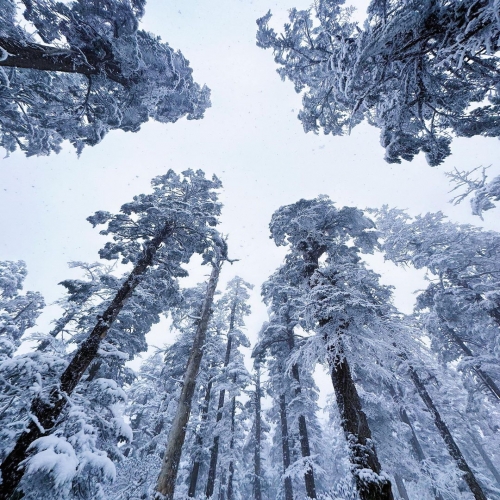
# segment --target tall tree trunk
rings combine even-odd
[[[172,230],[170,223],[166,223],[158,234],[147,244],[141,257],[128,277],[118,291],[113,300],[100,318],[87,339],[81,343],[76,352],[60,379],[59,385],[53,388],[47,398],[36,397],[33,401],[30,409],[31,419],[27,429],[20,435],[13,449],[2,463],[1,468],[3,481],[0,493],[0,500],[5,500],[9,498],[17,487],[24,473],[24,466],[20,463],[27,458],[28,447],[37,439],[45,435],[54,428],[61,413],[66,406],[67,400],[80,380],[83,374],[97,354],[101,342],[106,336],[109,330],[128,299],[139,284],[144,274],[151,265],[158,249],[164,240],[171,234]]]
[[[285,477],[284,482],[284,486],[285,500],[293,500],[293,491],[291,479],[288,475],[290,464],[290,453],[287,422],[286,403],[285,395],[283,393],[280,397],[280,410],[281,432],[281,436],[283,456],[283,468]]]
[[[298,418],[299,436],[302,457],[306,458],[311,455],[306,421],[305,417],[302,413]],[[308,466],[304,474],[305,486],[307,497],[313,499],[317,498],[316,494],[314,474],[313,469],[309,463]],[[295,381],[295,389],[294,387],[295,396],[299,398],[302,392],[301,388],[299,370],[298,364],[296,363],[292,365],[292,375]],[[287,328],[287,340],[290,351],[292,351],[294,347],[294,342],[293,329]],[[287,317],[287,322],[289,325],[289,318]]]
[[[188,494],[189,497],[195,497],[196,493],[197,479],[198,481],[199,471],[201,464],[200,457],[196,457],[190,476],[190,480]],[[212,384],[214,383],[212,379],[208,382],[205,394],[204,402],[201,413],[201,427],[205,423],[207,418],[210,400]],[[201,448],[203,441],[202,432],[199,432],[196,437],[196,441],[195,442],[197,447]]]
[[[496,400],[500,400],[500,389],[490,376],[485,373],[480,367],[480,365],[473,365],[473,370],[484,385],[489,390]],[[467,357],[474,358],[474,354],[470,349],[464,342],[456,333],[452,328],[448,327],[444,319],[440,317],[442,327],[446,334],[462,351]]]
[[[400,396],[391,384],[388,383],[387,386],[390,393],[392,397],[399,405],[399,413],[401,421],[409,427],[411,432],[412,437],[410,439],[410,443],[412,447],[414,453],[419,462],[423,464],[426,457],[416,433],[404,406],[403,405]],[[433,493],[435,497],[435,500],[443,500],[441,494],[433,486]],[[395,477],[396,482],[399,480]],[[398,489],[399,491],[399,485],[397,482]],[[424,474],[426,472],[423,470]]]
[[[357,489],[361,500],[393,500],[391,483],[386,475],[381,475],[381,468],[371,436],[371,433],[366,416],[363,411],[360,399],[355,386],[347,359],[344,354],[341,335],[342,331],[334,332],[337,348],[331,344],[326,348],[330,351],[329,362],[332,382],[343,428],[350,452],[349,456]],[[308,248],[303,251],[304,263],[304,275],[310,288],[315,289],[310,279],[319,266],[319,258],[328,248],[315,242],[308,242]],[[324,327],[330,322],[329,318],[319,321],[319,327]],[[363,469],[369,469],[374,474],[362,474]],[[329,339],[325,334],[325,344]]]
[[[355,386],[347,359],[343,351],[342,341],[339,337],[337,347],[329,360],[331,371],[331,377],[344,433],[346,437],[350,453],[350,460],[358,492],[361,500],[393,500],[391,484],[386,476],[381,475],[381,469],[371,435],[366,415],[363,411],[360,399]],[[377,475],[365,473],[366,469],[370,470]]]
[[[234,488],[233,484],[234,480],[234,461],[233,457],[234,445],[235,423],[236,397],[232,397],[231,416],[231,428],[230,451],[230,455],[231,457],[229,465],[228,485],[227,490],[227,500],[234,500]]]
[[[479,440],[474,434],[475,433],[471,432],[470,436],[474,444],[486,465],[494,477],[498,485],[500,486],[500,474],[484,449]]]
[[[257,361],[255,365],[256,375],[255,407],[255,439],[254,462],[254,500],[262,500],[261,485],[261,411],[261,398],[260,371],[260,365]]]
[[[213,444],[211,448],[211,454],[206,490],[206,497],[211,498],[213,494],[215,483],[219,446],[219,435],[217,434],[214,438]],[[234,328],[235,315],[236,311],[236,300],[232,305],[230,317],[230,321],[228,333],[228,339],[227,343],[224,363],[224,367],[228,366],[230,360],[232,345],[232,332]],[[222,389],[219,394],[219,398],[218,409],[216,419],[216,426],[222,418],[225,395],[225,389]]]
[[[454,460],[457,466],[463,473],[463,477],[470,489],[476,500],[487,500],[485,495],[465,459],[444,421],[443,421],[426,388],[413,367],[409,363],[408,368],[410,376],[421,398],[427,407],[433,418],[436,426],[444,441],[451,456]],[[403,353],[399,356],[405,361],[407,361],[407,355]]]
[[[173,500],[174,493],[179,463],[185,438],[187,424],[190,416],[192,400],[196,385],[196,380],[201,363],[208,325],[212,312],[213,299],[216,289],[221,268],[223,263],[219,255],[213,266],[195,335],[183,380],[182,388],[175,416],[170,430],[166,449],[156,487],[156,497]]]

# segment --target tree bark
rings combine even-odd
[[[387,384],[388,389],[392,397],[399,405],[399,413],[401,421],[407,425],[410,429],[412,436],[410,439],[410,443],[413,449],[415,455],[418,460],[423,463],[426,457],[419,440],[416,434],[415,430],[405,409],[402,403],[399,395],[391,384]],[[441,494],[433,486],[433,493],[435,497],[435,500],[443,500]],[[398,479],[395,475],[396,483]],[[398,488],[399,491],[399,484],[397,484]]]
[[[331,377],[339,410],[342,425],[348,444],[353,473],[359,495],[361,500],[393,500],[391,485],[390,481],[384,476],[380,475],[381,469],[372,439],[366,415],[363,411],[360,399],[355,386],[347,359],[344,354],[341,340],[339,337],[337,350],[330,358]],[[371,472],[366,474],[367,469]],[[376,474],[375,478],[372,473]]]
[[[288,470],[290,466],[290,453],[288,433],[285,395],[283,393],[280,397],[280,410],[281,432],[281,436],[283,455],[283,468],[285,477],[284,482],[284,486],[285,500],[293,500],[293,491],[291,479],[287,474]]]
[[[171,224],[167,222],[160,231],[146,246],[141,257],[128,277],[122,285],[111,303],[100,318],[87,339],[81,343],[72,359],[61,377],[59,386],[52,389],[47,398],[36,397],[33,401],[30,409],[31,419],[27,429],[19,437],[13,449],[5,459],[1,466],[3,481],[0,500],[7,500],[15,491],[24,473],[24,466],[20,463],[27,458],[29,446],[37,439],[45,435],[54,428],[61,413],[66,406],[67,400],[80,380],[83,374],[97,354],[101,342],[106,336],[113,323],[126,302],[140,282],[143,275],[153,262],[154,257],[161,244],[172,232]]]
[[[0,61],[0,66],[46,71],[80,74],[89,77],[103,73],[110,79],[124,86],[130,86],[133,80],[124,77],[119,64],[114,59],[110,44],[102,43],[99,47],[99,51],[93,51],[82,49],[78,51],[68,48],[53,47],[26,41],[19,41],[9,37],[0,37],[0,45],[9,55],[4,59]],[[97,57],[97,53],[104,54]]]
[[[304,415],[299,415],[298,419],[299,429],[299,437],[301,448],[301,453],[303,458],[309,457],[311,455],[306,420]],[[305,486],[307,497],[313,499],[317,498],[315,486],[314,472],[310,464],[304,474]],[[299,370],[298,364],[296,362],[292,367],[292,375],[295,381],[295,386],[294,390],[296,398],[301,396],[301,388]],[[292,351],[294,347],[294,342],[293,331],[289,327],[287,330],[287,340],[290,351]]]
[[[255,408],[255,439],[254,462],[254,500],[262,500],[261,483],[261,398],[260,373],[260,366],[258,362],[255,364],[256,374]]]
[[[454,460],[457,466],[462,472],[464,478],[476,500],[487,500],[485,495],[465,459],[444,421],[442,419],[439,412],[426,389],[412,365],[408,365],[409,374],[421,398],[427,407],[433,418],[436,426],[444,441],[451,456]],[[401,354],[401,358],[406,361],[408,356]]]
[[[231,459],[229,465],[229,470],[227,492],[227,500],[234,500],[234,488],[233,484],[234,476],[234,461],[232,455],[234,448],[235,419],[236,402],[236,398],[234,396],[232,399],[231,414],[231,430],[230,449]]]
[[[219,447],[219,435],[217,434],[214,438],[213,444],[211,448],[211,456],[207,481],[206,492],[206,497],[211,498],[214,490]],[[230,359],[232,344],[232,332],[234,328],[235,315],[236,311],[236,300],[232,305],[230,317],[230,321],[228,333],[228,338],[225,356],[224,367],[228,366]],[[216,426],[222,418],[225,395],[225,389],[222,389],[219,394],[219,398],[218,409],[216,419]]]
[[[188,493],[188,497],[195,497],[196,493],[196,489],[200,466],[201,466],[201,462],[199,457],[197,457],[194,462],[190,477],[190,481]],[[214,380],[210,380],[207,385],[204,402],[201,413],[201,423],[202,427],[207,418],[213,381]],[[197,434],[195,443],[198,448],[201,448],[203,441],[202,433],[201,432]]]
[[[213,266],[200,316],[184,376],[182,388],[175,416],[170,430],[166,449],[156,487],[155,498],[173,499],[178,469],[185,437],[187,424],[190,416],[192,400],[194,394],[198,372],[201,363],[208,325],[212,312],[213,299],[216,289],[221,268],[223,263],[218,256]]]
[[[404,500],[410,500],[404,484],[404,482],[402,478],[397,472],[394,476],[396,484],[400,497]]]

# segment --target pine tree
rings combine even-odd
[[[222,265],[227,258],[227,251],[225,246],[214,249],[214,261],[212,265],[212,271],[207,286],[206,295],[201,309],[191,350],[183,378],[182,389],[178,400],[176,413],[170,430],[166,449],[156,487],[157,497],[173,500],[178,469],[185,437],[187,424],[190,416],[192,401],[195,390],[196,380],[201,363],[208,326],[212,310],[212,305]]]
[[[231,495],[232,481],[234,465],[234,443],[231,447],[231,441],[234,437],[234,426],[233,421],[236,408],[236,398],[240,389],[249,382],[248,376],[238,351],[240,345],[249,347],[249,343],[241,328],[244,326],[244,317],[250,313],[250,309],[247,303],[249,296],[248,292],[253,286],[247,283],[239,277],[235,277],[228,283],[226,292],[220,300],[218,306],[226,310],[227,320],[227,340],[223,371],[219,379],[219,394],[213,443],[210,452],[210,462],[205,492],[206,498],[212,498],[215,487],[217,468],[219,461],[219,451],[221,447],[221,430],[226,427],[225,437],[229,436],[229,450],[226,457],[227,471],[223,463],[219,467],[220,472],[219,477],[229,480],[228,489],[223,485],[223,489]],[[226,392],[231,399],[229,412],[225,411],[225,405],[227,411]]]

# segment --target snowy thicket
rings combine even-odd
[[[0,145],[9,153],[19,148],[28,155],[45,155],[60,151],[62,142],[68,139],[80,154],[84,147],[97,145],[111,129],[136,132],[150,118],[165,123],[174,122],[185,115],[189,119],[199,119],[210,104],[210,90],[194,82],[188,62],[179,51],[174,50],[157,36],[139,29],[139,23],[144,13],[145,0],[79,0],[71,2],[59,2],[52,0],[0,0]]]

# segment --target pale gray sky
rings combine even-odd
[[[149,123],[138,133],[111,132],[98,146],[85,149],[79,160],[69,145],[58,155],[28,159],[18,152],[0,161],[0,203],[1,217],[0,260],[26,260],[29,273],[25,289],[38,290],[51,302],[58,298],[63,290],[57,283],[76,274],[65,264],[71,260],[94,261],[105,239],[84,219],[97,210],[115,211],[135,195],[149,190],[150,179],[169,170],[201,169],[222,179],[225,188],[222,198],[225,206],[220,230],[229,235],[230,256],[242,260],[224,269],[223,282],[237,274],[256,285],[252,299],[253,314],[247,323],[249,335],[253,342],[266,314],[265,307],[260,303],[259,286],[281,262],[284,252],[276,248],[269,238],[268,224],[272,214],[279,206],[323,194],[329,195],[339,206],[352,205],[360,207],[388,205],[407,209],[413,214],[442,210],[454,221],[481,224],[480,218],[471,216],[468,203],[455,207],[449,204],[449,184],[443,173],[456,167],[466,169],[493,164],[491,175],[499,173],[500,142],[495,139],[456,139],[452,145],[453,153],[440,168],[429,168],[421,156],[411,163],[391,165],[384,162],[377,129],[364,125],[356,127],[348,138],[306,134],[296,117],[302,101],[290,82],[281,82],[271,53],[255,46],[256,19],[271,9],[275,15],[274,26],[280,30],[290,7],[308,8],[308,0],[219,0],[212,2],[197,0],[148,0],[143,26],[184,53],[191,64],[196,81],[207,84],[212,90],[212,106],[201,121],[182,120],[172,125]],[[413,291],[423,285],[421,272],[397,270],[376,257],[369,260],[383,276],[383,282],[397,286],[396,304],[409,313],[414,299]],[[160,326],[150,336],[151,343],[159,345],[170,340],[170,333]],[[485,213],[485,228],[500,230],[498,211]],[[53,308],[39,322],[39,329],[48,329]],[[200,281],[205,271],[194,267],[193,281]],[[361,8],[367,5],[364,1],[353,3]]]

